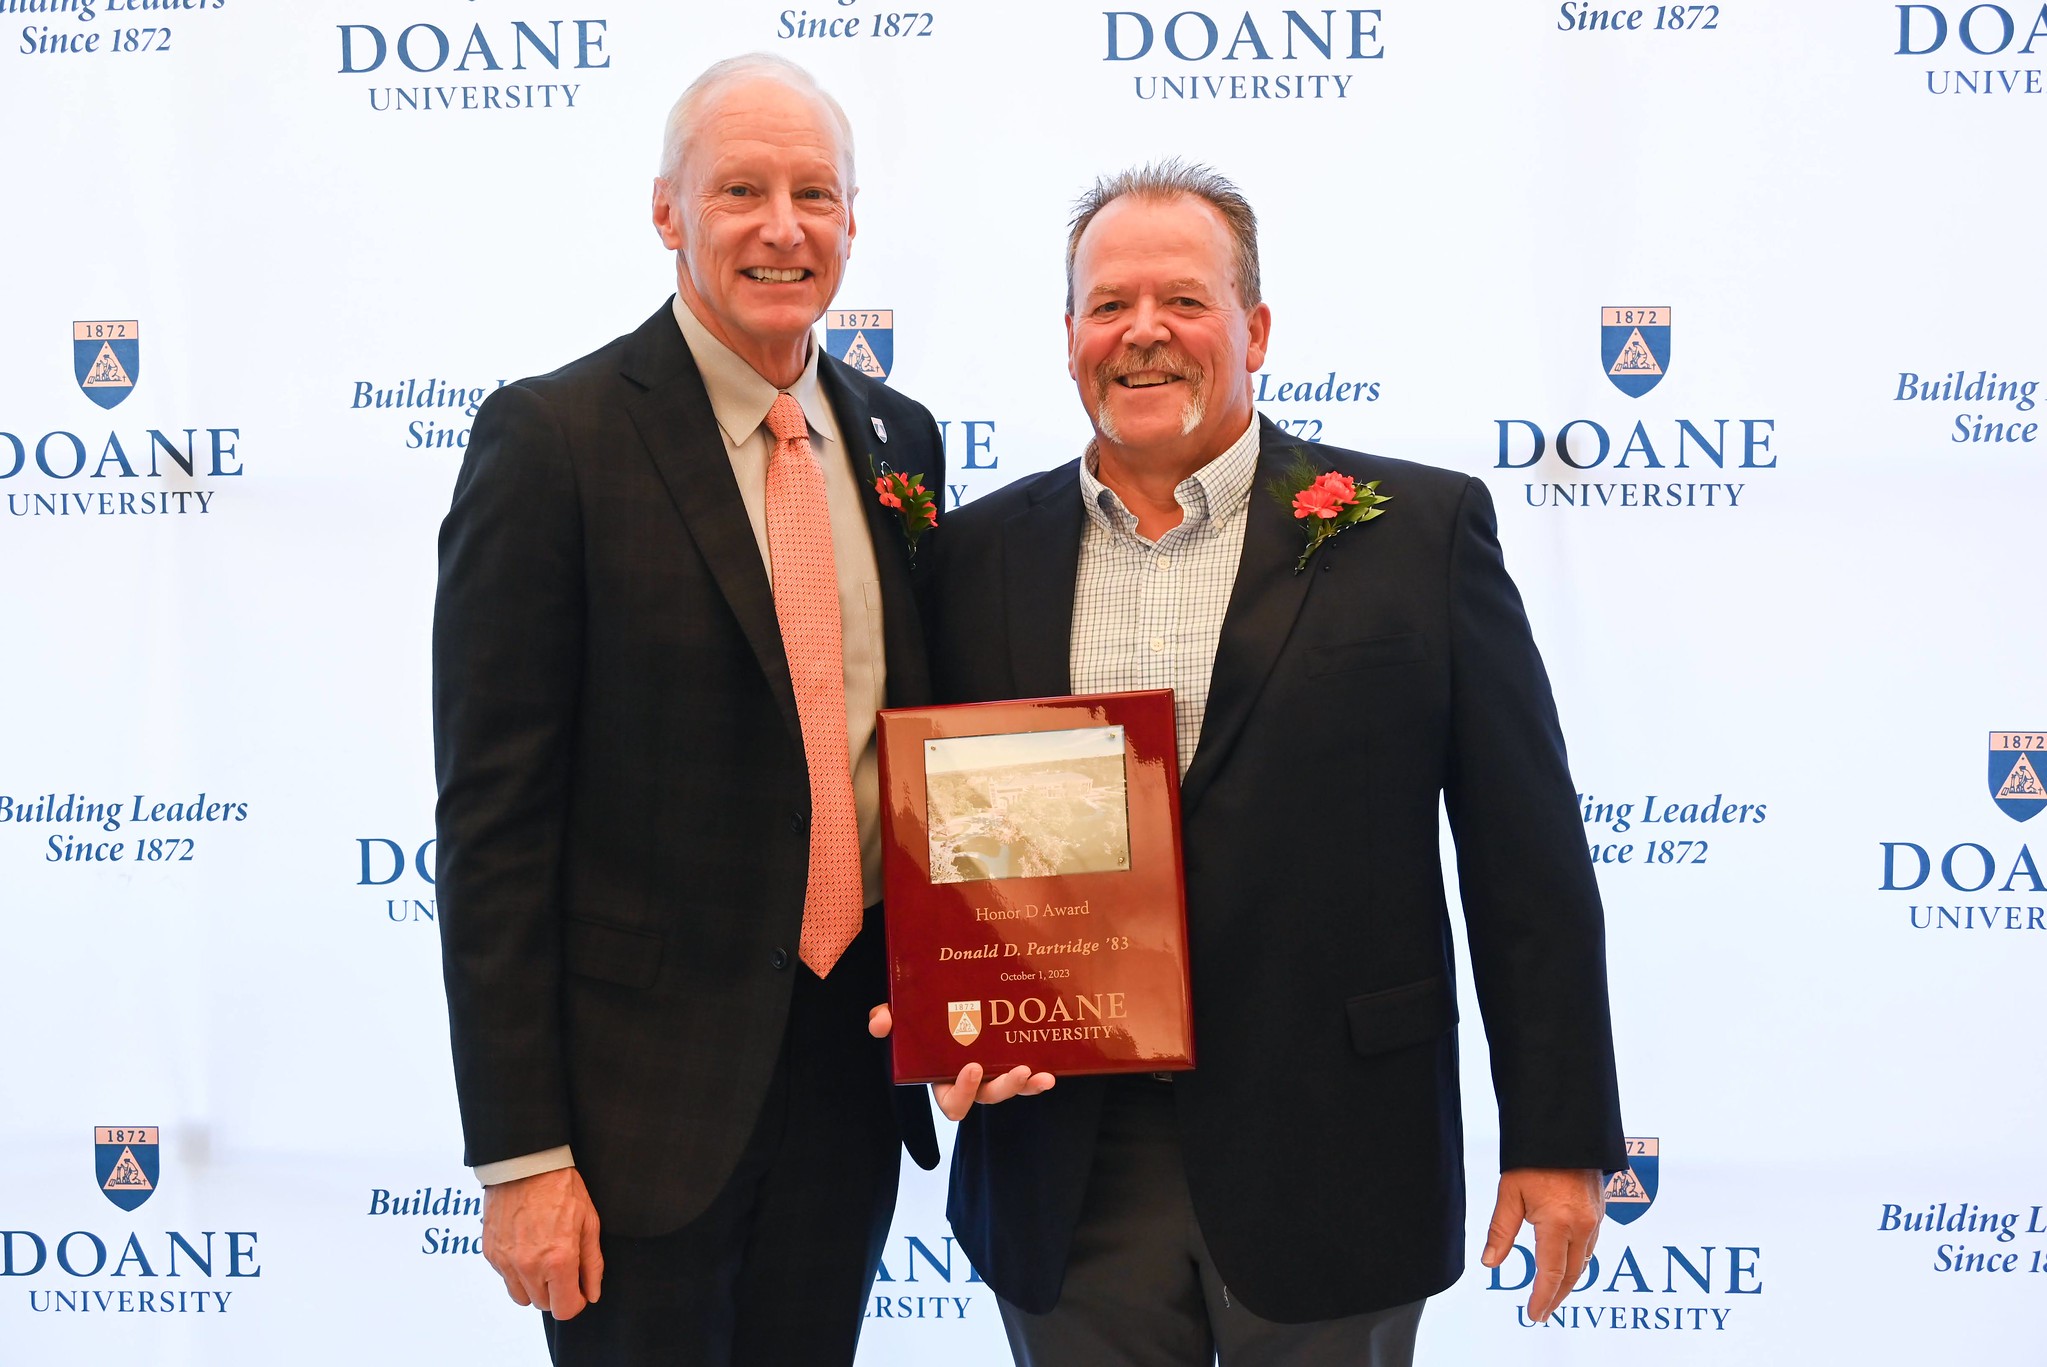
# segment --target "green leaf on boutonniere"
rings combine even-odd
[[[923,476],[919,474],[906,476],[894,471],[884,462],[878,463],[870,452],[869,463],[877,498],[886,507],[896,511],[907,545],[909,560],[913,567],[919,539],[936,525],[938,512],[934,493],[923,487]]]

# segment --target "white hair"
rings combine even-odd
[[[841,159],[848,190],[854,185],[854,146],[851,125],[842,107],[805,68],[782,57],[767,53],[751,53],[719,61],[708,68],[678,97],[667,118],[658,176],[673,191],[679,191],[681,174],[702,113],[725,89],[754,80],[770,80],[815,100],[828,111],[837,130]]]

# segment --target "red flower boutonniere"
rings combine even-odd
[[[1308,541],[1295,566],[1296,575],[1304,571],[1311,557],[1328,540],[1348,528],[1380,516],[1389,497],[1377,493],[1378,479],[1360,486],[1349,476],[1333,471],[1322,471],[1302,452],[1284,475],[1270,483],[1267,490],[1297,519],[1305,521]]]
[[[873,474],[876,495],[883,506],[895,510],[900,518],[910,560],[913,565],[919,539],[936,525],[938,514],[934,494],[923,487],[921,474],[906,476],[890,469],[886,463],[876,464],[870,455],[870,469]]]

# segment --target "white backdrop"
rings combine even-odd
[[[1312,436],[1484,476],[1554,680],[1589,821],[1602,863],[1627,1130],[1657,1144],[1654,1203],[1603,1236],[1598,1273],[1549,1329],[1519,1322],[1521,1264],[1469,1274],[1424,1317],[1424,1362],[2047,1362],[2047,1196],[2037,987],[2047,950],[2047,885],[2026,848],[2040,800],[1994,801],[1983,770],[1990,733],[2047,730],[2039,584],[2042,136],[2047,9],[1812,0],[1656,7],[1616,31],[1577,0],[1386,0],[1375,10],[957,3],[895,13],[867,0],[755,3],[164,0],[0,0],[0,186],[0,584],[10,722],[0,732],[0,1362],[544,1362],[538,1327],[464,1246],[477,1230],[455,1119],[433,914],[428,649],[436,531],[458,463],[467,407],[376,408],[376,391],[478,391],[578,356],[652,313],[673,279],[646,212],[664,110],[711,59],[760,48],[807,63],[846,104],[859,136],[859,234],[840,306],[894,311],[894,383],[946,421],[956,502],[1072,457],[1087,430],[1061,366],[1062,240],[1067,205],[1094,175],[1163,153],[1201,158],[1238,180],[1260,212],[1275,337],[1260,408]],[[947,1241],[940,1177],[910,1174],[862,1349],[865,1364],[1003,1362],[992,1297]],[[1632,397],[1606,377],[1602,309],[1668,309],[1664,378]],[[103,1126],[159,1130],[147,1202],[111,1205],[89,1133]],[[1481,1064],[1467,1077],[1475,1256],[1494,1178],[1490,1089]],[[133,385],[78,384],[77,323],[131,323],[114,358]],[[1576,470],[1555,449],[1577,419],[1609,435],[1605,462]],[[1747,821],[1680,820],[1716,798]],[[1574,426],[1567,453],[1589,465],[1598,435]],[[792,37],[820,17],[852,36]]]

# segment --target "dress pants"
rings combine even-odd
[[[1105,1105],[1090,1178],[1058,1302],[1047,1314],[1033,1315],[1001,1300],[1003,1322],[1017,1367],[1209,1367],[1219,1361],[1222,1367],[1410,1367],[1424,1301],[1332,1320],[1287,1324],[1265,1320],[1247,1309],[1222,1281],[1200,1231],[1186,1181],[1170,1083],[1141,1076],[1116,1079]]]
[[[568,1321],[542,1315],[552,1360],[560,1367],[840,1367],[850,1365],[895,1203],[901,1143],[883,1045],[867,1033],[868,1001],[849,972],[820,980],[799,961],[781,1057],[755,1130],[724,1190],[698,1219],[670,1234],[645,1239],[600,1235],[605,1264],[600,1300]]]

